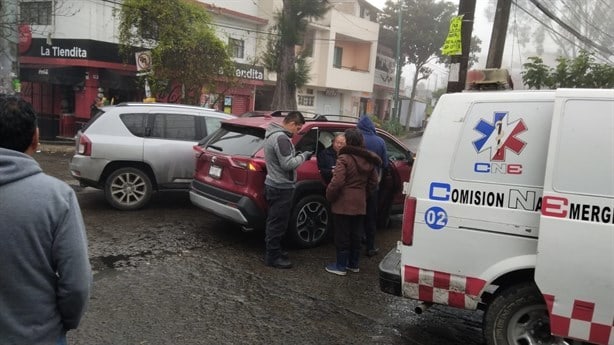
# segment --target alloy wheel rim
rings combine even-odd
[[[302,241],[309,243],[314,243],[320,241],[325,236],[328,222],[328,213],[326,207],[322,203],[313,201],[306,204],[299,210],[298,216],[296,222],[296,228],[298,236]]]
[[[112,181],[111,188],[111,196],[119,203],[127,206],[136,204],[143,200],[146,194],[147,187],[145,182],[139,175],[132,173],[124,173],[119,175]]]

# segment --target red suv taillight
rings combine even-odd
[[[79,139],[79,144],[77,149],[77,153],[83,155],[87,156],[91,156],[92,144],[88,137],[84,134],[81,134],[80,138]]]
[[[234,158],[233,161],[236,165],[237,166],[245,169],[251,171],[264,171],[265,166],[264,162],[260,162],[252,159],[240,159]]]
[[[402,241],[404,245],[411,246],[413,242],[414,229],[414,225],[416,209],[416,203],[417,201],[415,197],[409,197],[409,196],[405,198],[403,217],[402,230]]]

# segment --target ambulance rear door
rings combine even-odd
[[[552,333],[559,336],[587,341],[597,344],[614,344],[614,90],[559,89],[556,93],[553,121],[551,131],[541,211],[535,279],[548,307]]]

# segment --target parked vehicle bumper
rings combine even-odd
[[[379,275],[380,289],[384,292],[398,296],[402,296],[401,266],[401,253],[397,251],[396,247],[389,251],[379,265]]]
[[[74,155],[69,162],[69,169],[71,176],[79,181],[82,185],[94,187],[98,188],[98,183],[104,183],[104,181],[99,181],[102,172],[110,160],[92,158],[88,156]]]
[[[226,191],[195,180],[193,180],[190,189],[190,200],[196,206],[219,216],[245,226],[252,227],[261,226],[264,222],[264,216],[253,201],[247,197]]]

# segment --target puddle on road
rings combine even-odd
[[[123,261],[130,261],[131,258],[140,257],[144,257],[148,255],[151,255],[153,253],[150,251],[146,251],[133,255],[111,255],[102,257],[98,257],[107,268],[115,268],[115,264],[118,262]]]
[[[115,255],[100,256],[92,258],[91,259],[92,268],[96,271],[100,271],[108,269],[115,269],[123,267],[136,267],[137,263],[134,259],[139,259],[147,257],[154,257],[152,251],[144,251],[139,253],[128,255],[123,254]]]
[[[200,248],[199,246],[198,246],[177,252],[167,250],[157,251],[148,250],[132,254],[124,254],[100,256],[90,258],[92,269],[99,272],[110,269],[112,270],[116,270],[129,267],[137,267],[143,263],[147,263],[152,260],[159,260],[169,256],[182,255],[187,252]]]

